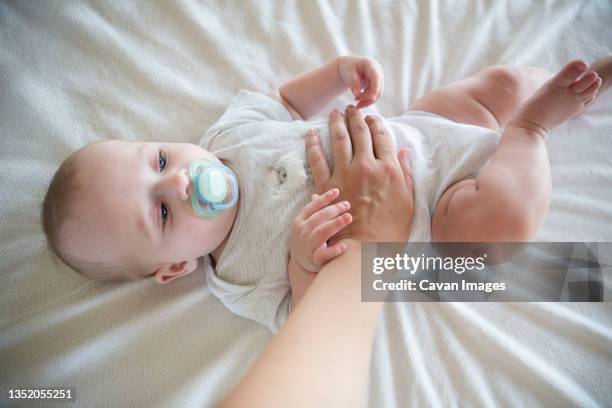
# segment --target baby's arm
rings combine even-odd
[[[316,69],[301,74],[284,84],[277,90],[270,94],[280,101],[289,111],[295,119],[307,119],[316,114],[325,106],[348,89],[351,89],[359,108],[371,105],[379,98],[383,91],[384,83],[384,76],[382,68],[378,62],[370,58],[351,56],[339,57]]]
[[[292,258],[290,258],[287,269],[291,288],[291,302],[292,310],[294,309],[313,282],[317,272],[310,272],[305,270]]]
[[[327,246],[327,241],[352,222],[352,216],[347,212],[350,207],[349,202],[345,201],[330,205],[339,195],[339,189],[332,189],[321,195],[313,195],[313,199],[309,202],[295,219],[292,225],[290,246],[291,250],[288,266],[288,272],[292,293],[292,306],[295,307],[306,291],[323,265],[343,253],[346,248],[345,243],[338,243],[330,247]]]

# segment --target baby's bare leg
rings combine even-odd
[[[552,77],[552,73],[538,68],[523,66],[512,66],[500,65],[488,68],[471,77],[456,82],[433,92],[414,102],[409,110],[421,110],[444,116],[458,122],[476,125],[498,131],[502,130],[512,118],[521,104],[529,97],[545,82]]]
[[[496,242],[527,241],[533,237],[545,216],[549,205],[551,187],[549,163],[544,142],[549,131],[556,126],[581,113],[596,94],[602,82],[598,75],[593,71],[586,72],[588,68],[583,61],[574,61],[566,66],[556,75],[539,88],[533,95],[520,106],[504,131],[499,145],[489,165],[474,179],[463,180],[447,190],[438,203],[432,222],[433,241]]]

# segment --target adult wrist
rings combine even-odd
[[[353,252],[357,251],[360,252],[361,250],[361,241],[357,239],[353,238],[345,238],[340,241],[346,245],[346,249],[344,252],[345,254],[349,252],[349,251]]]

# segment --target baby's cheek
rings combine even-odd
[[[212,219],[205,219],[204,222],[203,228],[196,231],[193,241],[197,246],[194,250],[199,251],[201,256],[209,254],[220,246],[230,235],[237,216],[237,207],[235,206],[231,209],[225,210],[219,215]]]

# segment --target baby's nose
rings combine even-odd
[[[182,169],[172,174],[167,176],[167,177],[162,184],[163,186],[164,193],[169,194],[175,196],[177,200],[182,201],[188,200],[190,197],[192,188],[190,178],[186,169]]]

